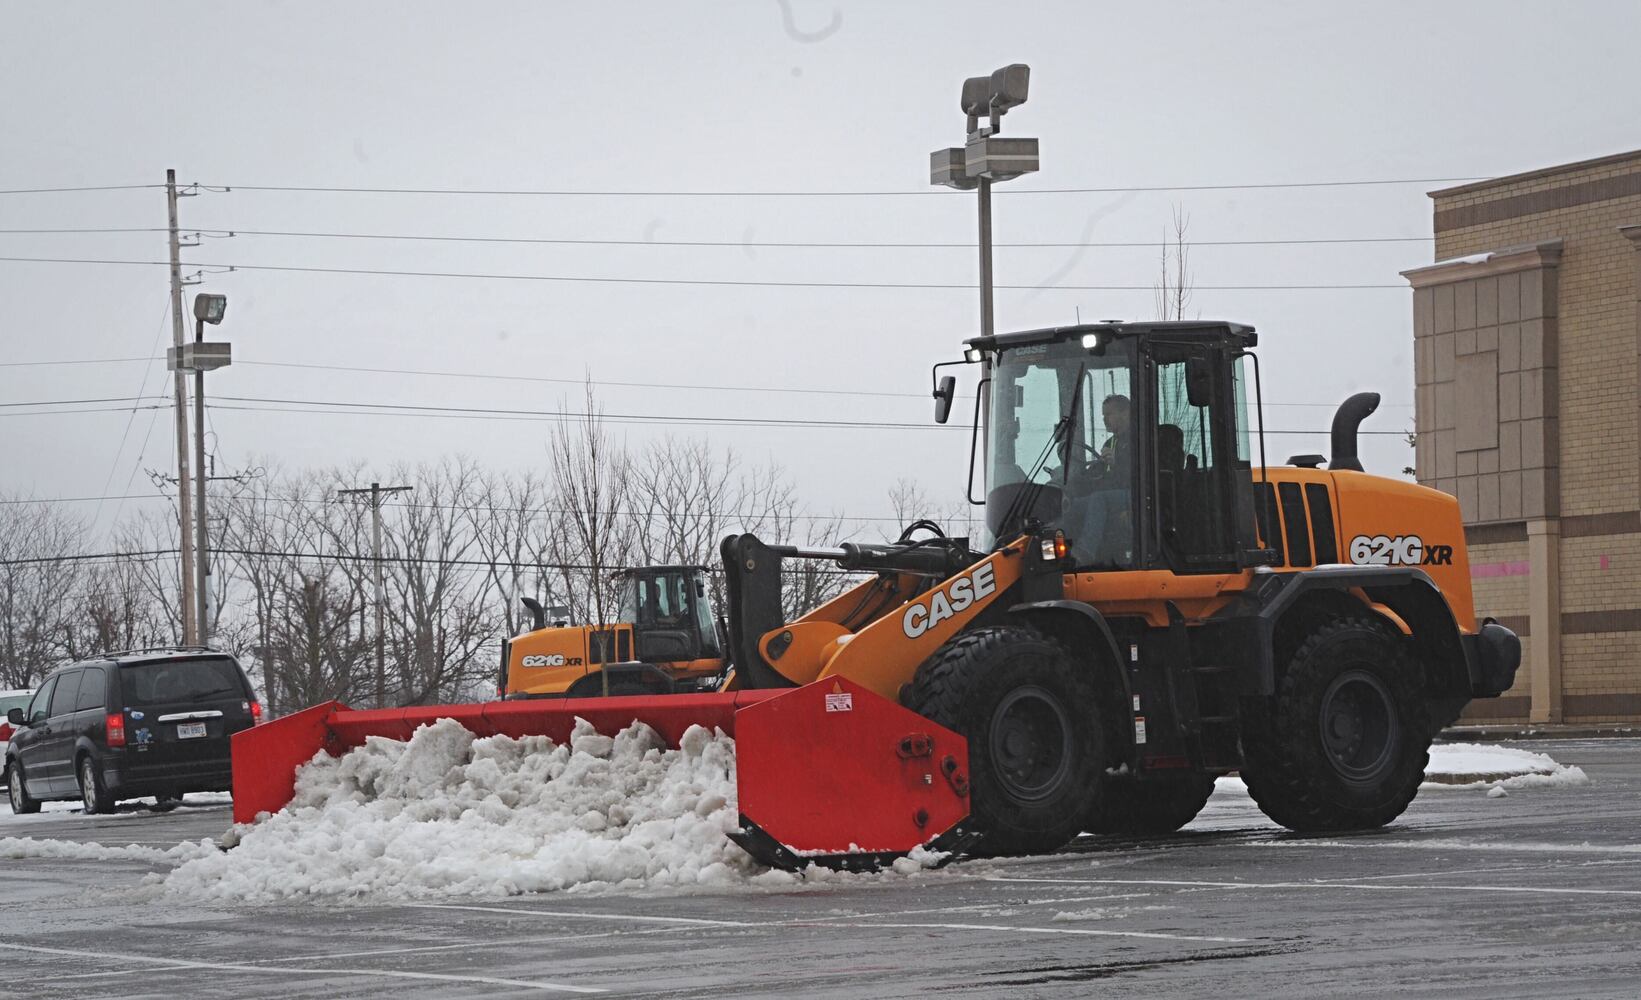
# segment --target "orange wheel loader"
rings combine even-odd
[[[448,715],[482,735],[539,733],[563,740],[577,715],[609,733],[640,720],[674,742],[691,723],[718,727],[737,739],[738,843],[766,865],[868,868],[921,847],[959,855],[1052,852],[1083,831],[1130,835],[1174,831],[1203,808],[1216,777],[1236,770],[1265,814],[1296,831],[1376,828],[1399,817],[1419,789],[1432,735],[1474,697],[1494,697],[1511,686],[1521,655],[1517,636],[1474,611],[1459,505],[1451,495],[1363,472],[1356,452],[1357,425],[1378,405],[1374,394],[1352,396],[1334,417],[1331,458],[1299,455],[1281,467],[1265,464],[1254,329],[1229,322],[1083,324],[970,339],[963,362],[979,366],[970,475],[985,517],[980,538],[948,538],[931,529],[898,544],[812,548],[767,544],[748,534],[724,540],[730,672],[716,693],[419,707],[366,712],[325,704],[235,736],[235,819],[247,821],[290,800],[293,769],[322,748],[336,754],[372,735],[406,738],[415,727]],[[823,559],[872,576],[800,620],[782,620],[781,565],[785,559]],[[935,365],[937,421],[952,409],[955,380]]]
[[[706,567],[689,565],[630,568],[613,574],[621,595],[614,624],[572,625],[560,618],[563,608],[545,608],[531,597],[522,600],[534,619],[534,628],[503,642],[498,690],[502,698],[511,699],[683,693],[712,690],[725,669],[717,623],[708,592]]]

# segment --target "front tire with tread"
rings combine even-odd
[[[1298,645],[1272,698],[1249,701],[1243,732],[1245,763],[1242,773],[1250,794],[1268,818],[1299,833],[1370,829],[1384,826],[1399,817],[1415,797],[1428,763],[1431,723],[1422,676],[1402,644],[1369,619],[1339,616],[1317,627]]]
[[[1061,848],[1080,832],[1081,822],[1098,796],[1104,748],[1093,684],[1074,656],[1061,642],[1026,627],[989,627],[960,634],[938,650],[920,668],[901,699],[907,707],[964,736],[968,742],[971,783],[971,822],[981,837],[976,853],[990,855],[1044,854]]]
[[[42,807],[40,801],[29,796],[23,782],[23,774],[21,764],[13,760],[8,767],[8,798],[12,812],[19,815],[38,813]]]

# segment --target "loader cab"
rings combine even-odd
[[[1182,573],[1224,573],[1257,563],[1250,437],[1248,348],[1254,344],[1254,330],[1234,323],[1104,323],[978,338],[969,344],[984,351],[991,364],[983,389],[984,497],[987,548],[1034,526],[1064,531],[1077,571],[1159,569]]]
[[[715,659],[721,657],[721,648],[707,583],[707,570],[700,566],[659,566],[627,570],[617,575],[620,586],[619,623],[631,625],[634,633],[635,658],[647,663],[671,663]]]

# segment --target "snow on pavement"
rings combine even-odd
[[[238,846],[225,853],[206,840],[165,849],[0,836],[0,859],[46,858],[137,861],[178,866],[167,875],[150,876],[165,893],[228,902],[268,902],[299,897],[389,897],[502,896],[526,892],[748,886],[786,889],[797,877],[761,868],[724,835],[736,827],[734,740],[694,726],[673,751],[647,726],[636,724],[611,738],[580,722],[567,745],[541,738],[478,737],[451,719],[418,729],[409,742],[378,738],[337,759],[321,753],[298,772],[295,798],[287,810],[229,833]],[[1512,789],[1587,784],[1584,772],[1536,752],[1492,745],[1435,744],[1423,788],[1473,788],[1501,795]],[[1226,777],[1193,830],[1262,820],[1238,777]],[[938,858],[925,856],[896,863],[901,875],[932,867]],[[810,881],[859,878],[817,871]],[[1454,784],[1484,774],[1488,780]]]
[[[1520,789],[1580,785],[1589,783],[1589,778],[1580,767],[1561,764],[1546,754],[1500,745],[1456,743],[1433,745],[1430,749],[1430,762],[1426,769],[1426,780],[1420,788],[1427,790],[1442,788],[1488,789],[1490,794]]]

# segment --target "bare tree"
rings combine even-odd
[[[561,418],[548,437],[548,459],[551,478],[550,507],[545,523],[547,550],[559,553],[557,572],[560,591],[575,620],[605,623],[613,619],[619,594],[609,575],[630,565],[636,548],[628,512],[631,496],[631,465],[625,449],[608,434],[590,382],[586,385],[583,412],[578,416]]]
[[[27,502],[15,497],[0,505],[0,686],[29,687],[65,655],[73,624],[82,613],[76,606],[75,593],[79,588],[85,527],[81,521],[44,502]]]
[[[478,655],[496,636],[495,622],[500,620],[482,584],[484,567],[472,565],[476,543],[469,515],[474,500],[469,485],[478,475],[469,459],[457,458],[436,467],[395,471],[395,478],[416,483],[415,501],[404,504],[399,516],[385,534],[391,568],[389,589],[393,596],[388,612],[389,644],[396,691],[388,696],[399,704],[423,704],[472,695],[495,660]]]
[[[1193,295],[1194,283],[1189,266],[1189,246],[1185,238],[1190,219],[1181,206],[1175,205],[1172,212],[1171,234],[1165,235],[1161,249],[1159,282],[1154,287],[1154,296],[1158,318],[1162,320],[1182,320]]]

